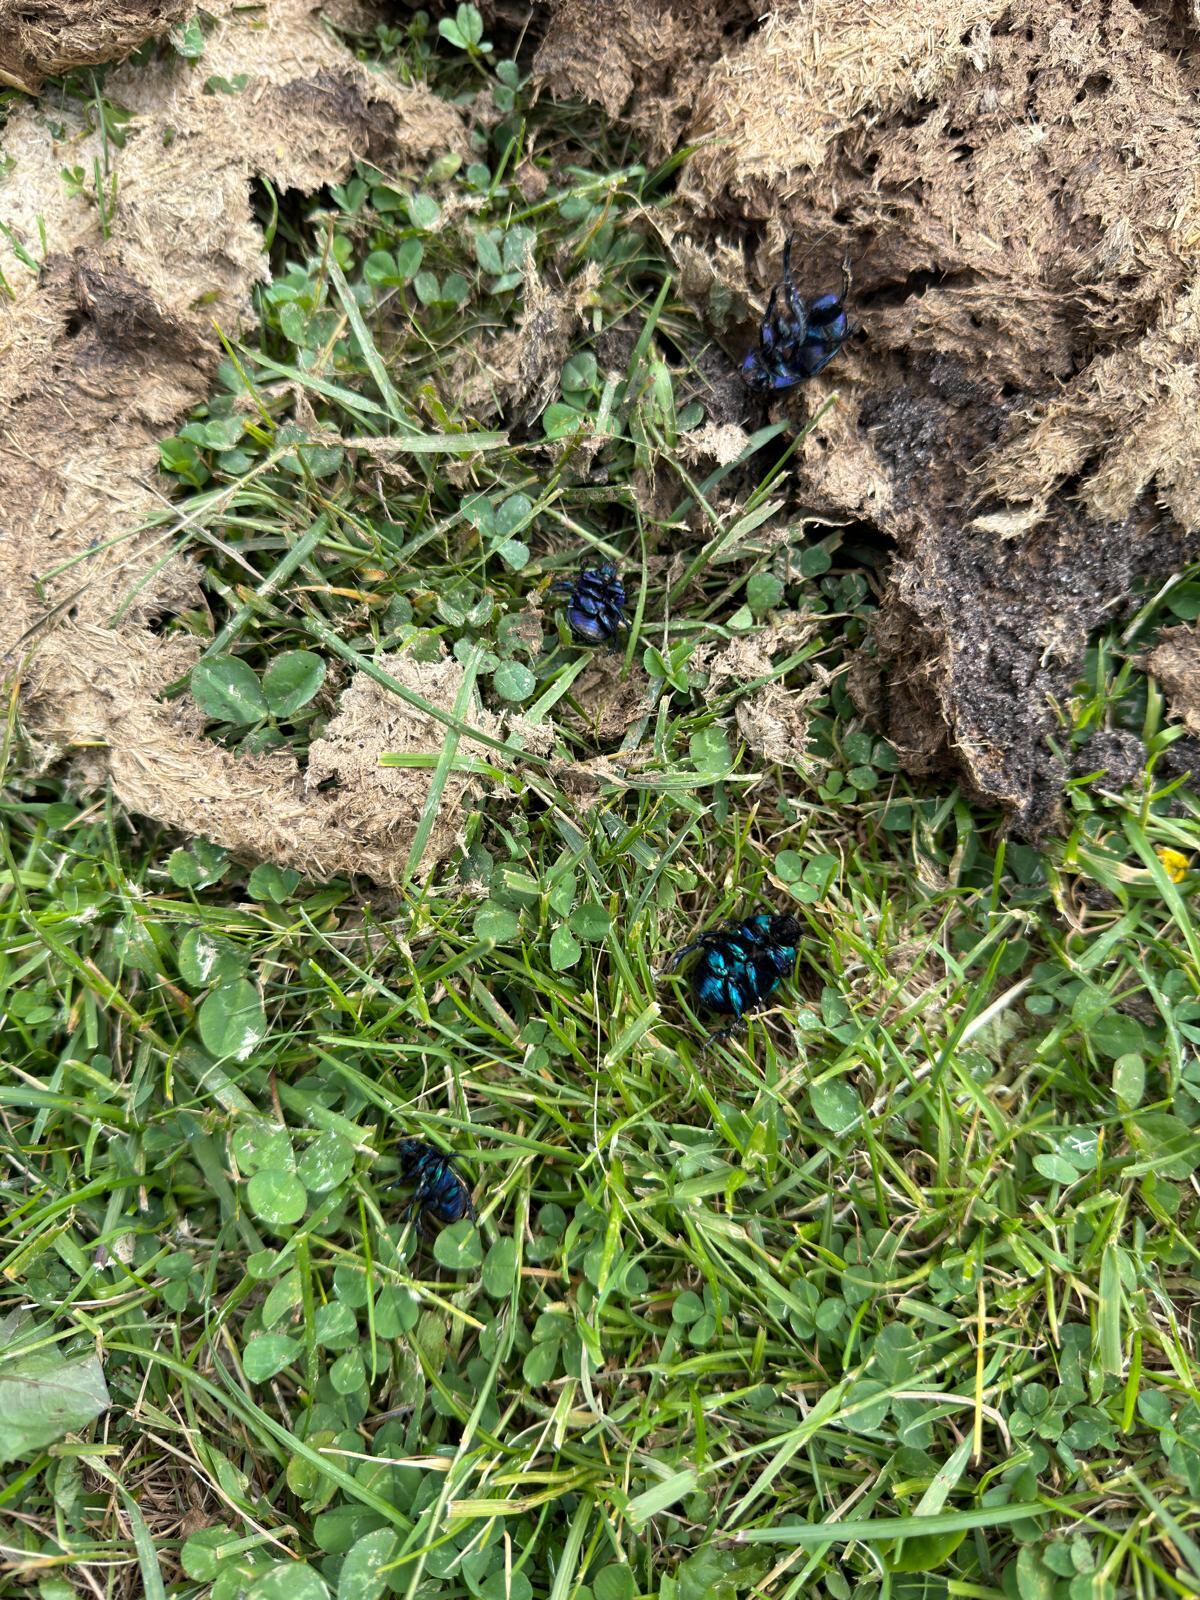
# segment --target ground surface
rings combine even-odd
[[[1200,939],[1191,914],[1196,801],[1163,775],[1173,739],[1158,688],[1135,664],[1165,628],[1200,613],[1200,581],[1185,571],[1092,645],[1084,679],[1059,710],[1066,832],[1036,849],[935,781],[914,791],[851,700],[887,551],[807,513],[789,470],[798,430],[752,410],[668,263],[673,170],[653,168],[592,110],[540,102],[470,27],[441,37],[395,28],[362,45],[474,115],[473,150],[404,175],[367,169],[303,207],[260,195],[273,263],[258,330],[230,351],[211,401],[162,451],[180,491],[204,601],[161,622],[204,652],[185,683],[211,738],[233,749],[287,752],[335,794],[354,781],[351,753],[324,735],[355,666],[368,720],[425,709],[436,735],[414,747],[394,722],[398,808],[412,810],[387,893],[360,879],[320,883],[163,832],[40,770],[10,705],[0,884],[5,1047],[0,1315],[0,1592],[305,1600],[385,1594],[603,1600],[876,1595],[1080,1600],[1200,1593],[1200,1395],[1194,1335],[1200,1208]],[[684,981],[660,976],[672,952],[700,929],[759,905],[794,909],[805,927],[797,973],[743,1037],[708,1048]],[[622,564],[634,626],[618,653],[583,653],[563,634],[546,586],[589,554]],[[408,1224],[394,1145],[408,1134],[456,1151],[480,1218],[421,1238]],[[449,709],[426,690],[444,655],[455,671]],[[441,438],[439,452],[346,440],[412,438]]]

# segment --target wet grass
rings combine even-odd
[[[296,1600],[393,1594],[560,1600],[888,1595],[1080,1599],[1200,1593],[1200,1398],[1193,1335],[1200,1152],[1200,946],[1192,913],[1195,800],[1154,776],[1173,734],[1133,655],[1196,596],[1189,574],[1096,646],[1060,733],[1067,752],[1101,727],[1136,731],[1150,765],[1129,790],[1074,780],[1063,838],[1034,849],[945,785],[915,789],[846,695],[845,668],[867,639],[882,557],[865,536],[814,518],[788,466],[798,427],[741,410],[745,444],[725,468],[694,448],[706,421],[727,421],[729,357],[678,287],[655,221],[670,214],[669,184],[583,109],[529,104],[517,69],[444,38],[398,30],[370,43],[390,67],[457,98],[491,84],[497,114],[472,154],[399,184],[369,169],[301,210],[262,200],[274,265],[258,339],[230,347],[213,400],[163,450],[182,491],[158,537],[203,564],[206,606],[170,622],[202,646],[189,682],[223,744],[307,755],[350,675],[388,651],[454,655],[501,724],[455,850],[424,874],[415,840],[398,890],[239,865],[213,845],[170,838],[24,766],[18,721],[10,715],[0,903],[4,1022],[0,1541],[5,1591]],[[757,906],[793,909],[804,925],[798,971],[742,1036],[714,1046],[669,956],[699,929]],[[543,404],[487,400],[490,339],[517,324],[533,274],[581,303]],[[620,561],[632,596],[630,632],[599,686],[544,595],[549,581],[592,553]],[[480,1218],[423,1236],[408,1225],[394,1144],[413,1133],[457,1152]],[[427,825],[459,755],[435,751]],[[597,733],[624,681],[640,692]]]

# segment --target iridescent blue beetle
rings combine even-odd
[[[469,1216],[474,1222],[476,1214],[469,1190],[456,1170],[451,1156],[428,1142],[413,1138],[403,1138],[398,1143],[397,1148],[403,1181],[415,1184],[408,1214],[410,1220],[431,1216],[441,1223],[449,1224]]]
[[[627,623],[624,613],[626,596],[624,587],[615,565],[609,561],[598,566],[581,570],[576,577],[559,579],[551,587],[551,592],[566,596],[566,620],[573,636],[579,643],[591,645],[612,644]]]
[[[844,270],[842,293],[825,293],[806,302],[797,290],[791,274],[790,257],[792,238],[784,246],[782,283],[772,288],[757,347],[745,356],[741,370],[747,386],[757,394],[786,390],[821,371],[840,350],[852,331],[843,305],[849,288],[849,276]],[[785,309],[776,308],[781,290]]]
[[[789,914],[757,914],[744,921],[728,922],[715,931],[702,934],[674,955],[669,971],[697,949],[704,952],[691,973],[691,984],[697,1001],[708,1009],[734,1018],[732,1026],[713,1036],[719,1038],[732,1031],[748,1011],[766,999],[791,971],[796,958],[801,929],[797,919]]]

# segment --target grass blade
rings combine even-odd
[[[330,251],[327,256],[325,266],[368,369],[384,402],[387,412],[404,432],[420,432],[405,409],[392,383],[370,332],[367,328],[358,305],[334,253]]]
[[[826,1522],[794,1526],[783,1526],[738,1530],[720,1535],[738,1544],[757,1544],[806,1547],[824,1543],[881,1542],[918,1535],[940,1535],[967,1530],[997,1527],[1046,1515],[1048,1508],[1040,1502],[1023,1502],[989,1507],[978,1507],[931,1516],[912,1516]]]

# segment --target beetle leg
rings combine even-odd
[[[784,248],[783,265],[783,287],[786,300],[794,321],[793,338],[802,339],[807,331],[807,314],[804,301],[797,289],[792,276],[790,260],[791,248],[794,235],[788,237]]]
[[[704,947],[705,941],[703,936],[685,946],[675,953],[665,971],[669,972],[674,971],[687,956],[695,951]]]
[[[673,971],[685,957],[698,949],[711,948],[721,942],[721,935],[717,932],[711,930],[700,935],[676,953],[672,959],[670,966],[664,970],[668,972]]]
[[[771,289],[768,301],[766,313],[760,328],[759,347],[764,354],[769,354],[774,348],[777,331],[776,308],[777,303],[778,285]]]
[[[723,1027],[710,1033],[702,1046],[705,1051],[726,1040],[742,1030],[746,1025],[747,1020],[744,1016],[736,1018],[730,1023]]]

